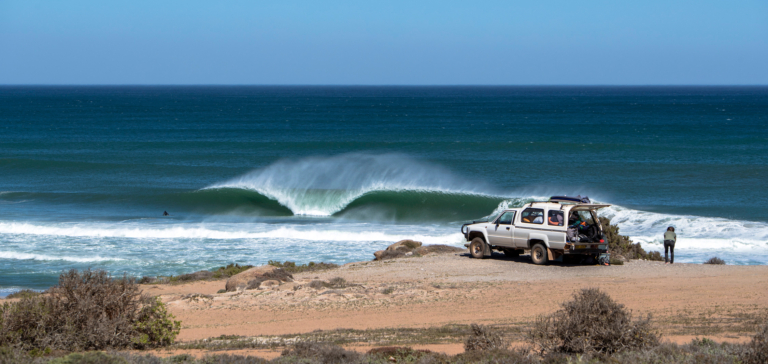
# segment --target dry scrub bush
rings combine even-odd
[[[717,257],[713,257],[711,258],[705,262],[704,263],[704,264],[717,265],[725,265],[726,263],[725,261]]]
[[[611,354],[629,349],[643,349],[658,345],[659,341],[658,335],[651,327],[650,316],[633,321],[631,314],[623,305],[615,302],[606,294],[595,288],[582,290],[574,295],[574,299],[562,304],[562,308],[550,316],[541,316],[536,319],[532,328],[528,333],[528,339],[539,352],[546,353],[562,352],[569,353],[587,353]]]
[[[336,277],[329,280],[327,287],[332,288],[338,288],[336,289],[342,288],[346,288],[348,285],[347,281],[343,278],[339,277]]]
[[[25,349],[42,349],[47,348],[73,351],[78,350],[97,350],[109,348],[140,348],[160,346],[172,343],[179,331],[180,322],[172,320],[173,316],[167,312],[164,304],[158,299],[142,295],[135,281],[127,277],[112,279],[107,272],[86,270],[82,272],[71,270],[59,276],[59,285],[52,287],[47,294],[26,298],[14,303],[5,303],[0,310],[0,345],[9,345]]]
[[[295,344],[292,348],[284,350],[280,359],[276,360],[279,363],[291,363],[300,362],[295,359],[312,359],[309,363],[339,364],[356,363],[360,362],[361,355],[354,351],[348,351],[339,346],[325,343],[313,342],[300,342]]]
[[[743,356],[743,360],[744,364],[755,364],[759,363],[763,364],[768,363],[768,322],[766,322],[758,331],[751,341],[747,346],[746,351]]]
[[[310,262],[306,264],[300,265],[296,265],[296,263],[291,261],[287,261],[283,263],[276,261],[269,260],[268,264],[276,267],[281,268],[290,273],[295,273],[308,272],[331,269],[340,267],[337,264],[321,262],[320,263]]]
[[[506,349],[509,344],[500,334],[488,327],[476,324],[471,324],[472,333],[465,342],[464,348],[466,352],[475,351],[481,351],[499,349]]]

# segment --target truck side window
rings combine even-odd
[[[563,226],[564,222],[564,217],[563,211],[551,210],[548,213],[548,223],[549,225],[558,226]]]
[[[506,212],[501,216],[497,222],[497,224],[500,224],[511,225],[515,215],[515,211],[509,211],[507,212]]]
[[[521,218],[522,222],[529,223],[539,224],[543,224],[544,220],[544,210],[542,209],[529,208],[524,210],[521,214]]]

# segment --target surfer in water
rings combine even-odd
[[[676,236],[674,227],[669,226],[667,230],[664,234],[664,240],[665,260],[665,264],[673,264],[674,258],[674,249],[676,241]],[[670,260],[666,258],[668,258],[668,251]]]
[[[164,211],[163,214],[163,216],[169,216],[169,213],[166,211]]]

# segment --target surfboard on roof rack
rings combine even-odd
[[[567,203],[576,203],[578,204],[583,203],[587,204],[591,203],[590,199],[586,196],[583,197],[579,195],[575,197],[567,196],[553,196],[548,200],[552,202]]]

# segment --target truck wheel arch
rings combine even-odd
[[[488,257],[490,257],[492,254],[488,240],[484,233],[479,231],[471,231],[468,235],[468,236],[470,243],[473,239],[478,238],[482,239],[485,244],[484,245],[484,255]]]
[[[486,238],[484,233],[477,231],[470,231],[468,235],[468,241],[472,242],[471,241],[475,238],[478,237],[482,239],[486,244],[488,243],[488,239]]]
[[[539,243],[543,244],[548,250],[550,248],[547,236],[543,234],[530,234],[528,242],[528,249],[532,248],[535,244]]]

